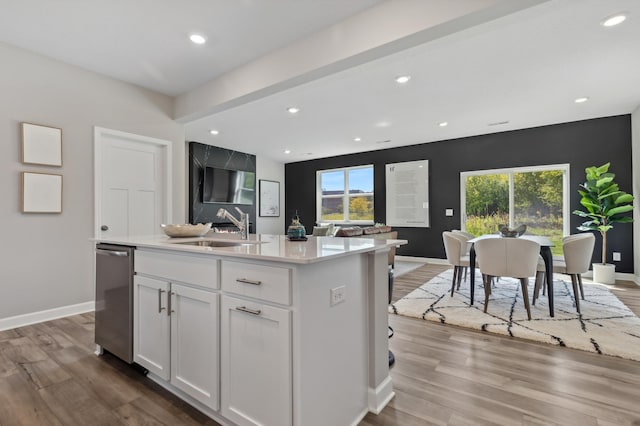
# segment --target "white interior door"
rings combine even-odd
[[[152,235],[159,233],[161,222],[171,223],[171,169],[170,142],[124,132],[96,127],[94,136],[95,148],[95,235],[99,238],[113,236]]]

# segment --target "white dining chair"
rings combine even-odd
[[[454,271],[452,280],[451,295],[453,297],[456,285],[459,290],[462,277],[462,272],[469,267],[470,263],[469,257],[466,253],[467,240],[466,237],[456,233],[448,231],[444,231],[442,234],[445,251],[448,262],[454,267]]]
[[[595,236],[591,233],[581,233],[567,236],[563,238],[563,246],[564,260],[554,260],[553,265],[554,273],[566,274],[571,277],[576,309],[580,314],[580,298],[584,300],[584,292],[581,274],[587,272],[591,263],[593,251],[595,243]],[[546,285],[546,279],[550,279],[546,276],[544,282],[536,282],[534,289],[533,301],[534,305],[539,293],[541,285]]]
[[[475,241],[475,249],[483,279],[485,294],[485,303],[484,310],[486,314],[491,292],[491,282],[493,277],[511,277],[519,279],[521,284],[522,296],[529,321],[531,316],[528,292],[529,277],[536,275],[540,245],[534,241],[517,238],[488,238]]]
[[[465,255],[469,255],[471,246],[472,244],[468,242],[470,240],[476,237],[472,234],[465,231],[460,230],[456,229],[454,229],[450,231],[452,232],[462,236],[466,238],[467,241]],[[466,279],[466,274],[464,278]]]

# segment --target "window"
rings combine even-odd
[[[506,225],[513,228],[521,224],[527,225],[527,234],[548,236],[553,242],[552,251],[554,255],[562,255],[562,237],[569,234],[569,199],[568,182],[569,164],[469,172],[461,172],[461,184],[462,228],[475,235],[497,233],[499,225]]]
[[[373,165],[317,171],[317,222],[331,222],[370,223],[374,222]]]

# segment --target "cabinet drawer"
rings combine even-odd
[[[222,289],[236,294],[281,304],[287,305],[291,305],[291,270],[287,268],[260,265],[229,261],[221,261]]]
[[[173,253],[155,251],[137,250],[134,257],[135,267],[136,274],[145,274],[163,278],[167,280],[193,284],[207,288],[215,289],[219,289],[218,276],[218,266],[219,260],[210,256],[196,256],[192,254],[184,255]]]

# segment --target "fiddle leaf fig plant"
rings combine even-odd
[[[615,180],[615,174],[609,172],[610,162],[598,167],[594,166],[585,168],[586,182],[580,184],[581,204],[587,211],[575,210],[573,214],[589,219],[576,228],[581,231],[599,231],[602,237],[602,264],[606,264],[606,233],[613,228],[613,223],[628,223],[633,221],[632,217],[624,214],[633,210],[633,196],[621,190]]]

